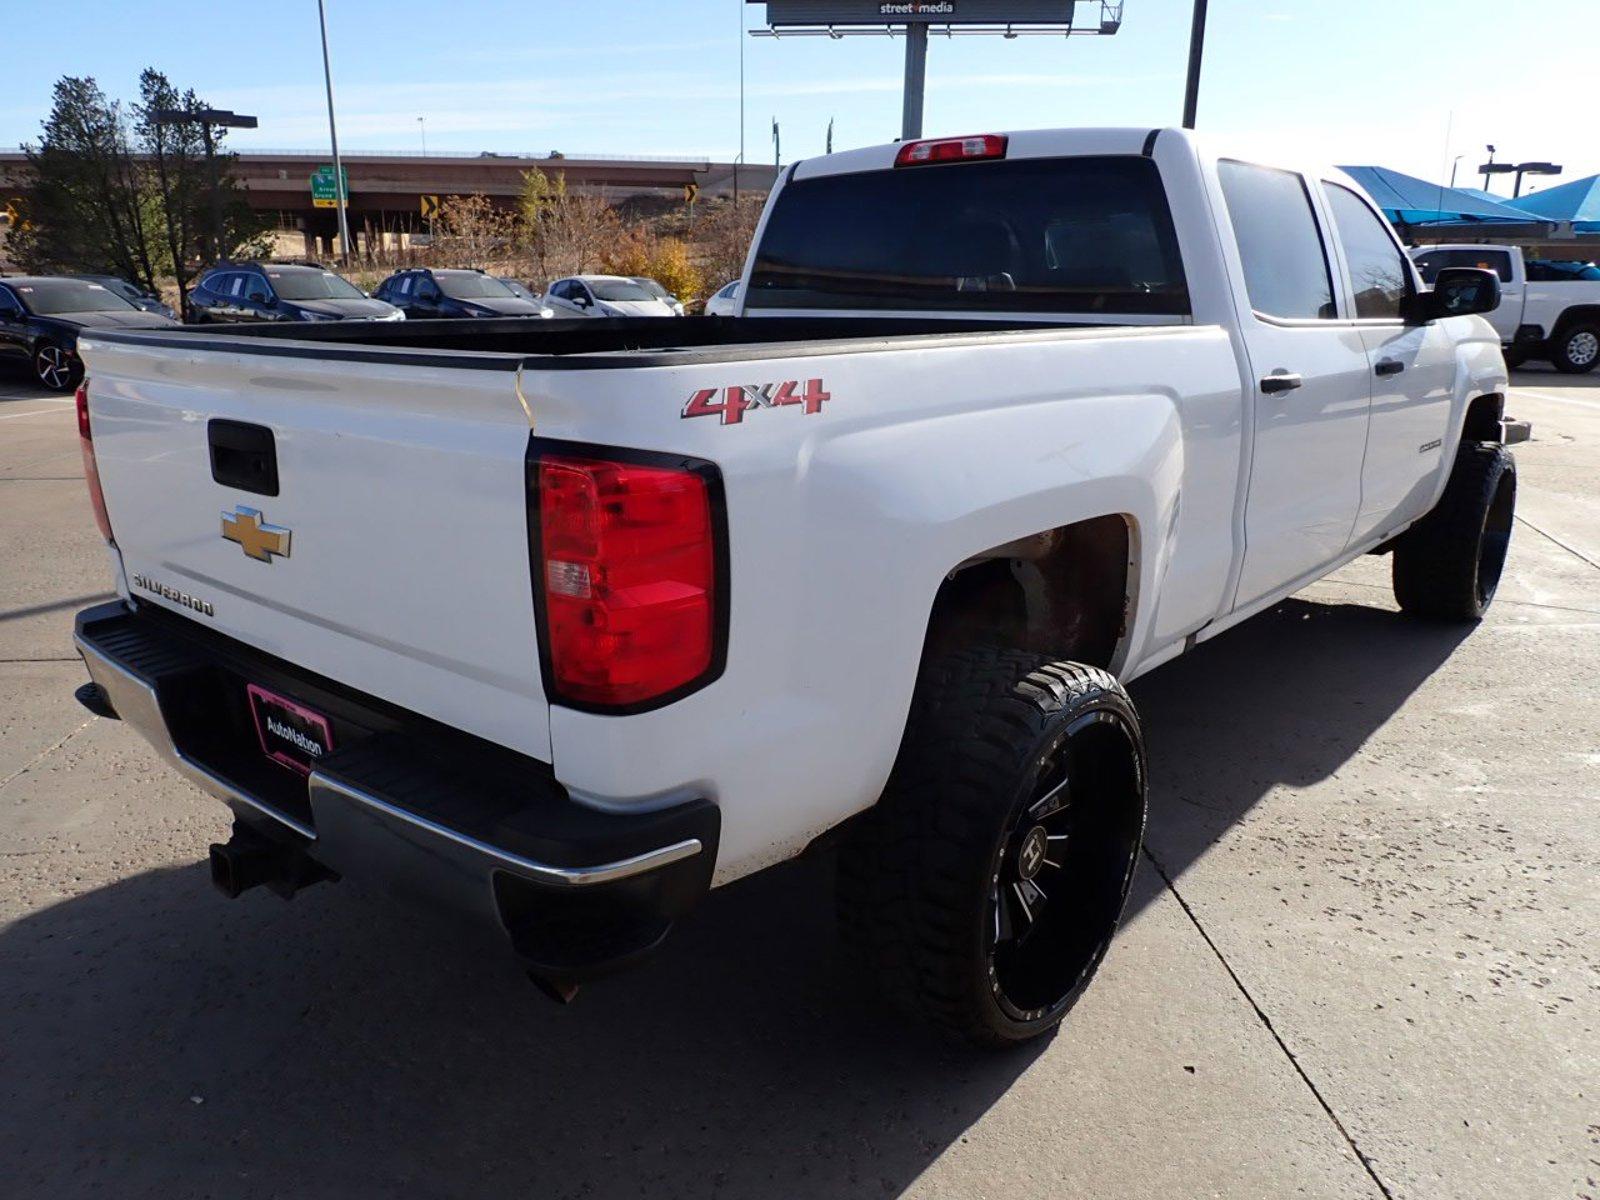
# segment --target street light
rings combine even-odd
[[[206,109],[156,109],[152,115],[157,125],[194,124],[200,125],[207,164],[210,189],[212,262],[220,261],[223,256],[224,228],[219,163],[216,153],[214,130],[218,128],[258,128],[257,117],[237,114],[229,110]]]
[[[1559,165],[1547,162],[1525,162],[1517,165],[1513,198],[1520,197],[1524,175],[1537,175],[1550,176],[1562,174],[1563,167]]]
[[[425,158],[427,154],[426,145],[426,139],[425,116],[419,116],[416,118],[419,125],[421,140],[422,154]]]
[[[337,139],[333,93],[324,0],[318,0],[319,19],[323,54],[332,157],[341,252],[339,261],[348,262],[351,247],[347,213],[347,193]]]
[[[1479,170],[1484,175],[1485,191],[1487,188],[1489,175],[1515,175],[1513,198],[1520,197],[1524,175],[1560,175],[1564,168],[1557,164],[1540,161],[1494,163],[1491,156],[1490,161],[1479,166]],[[1491,154],[1494,148],[1490,146]]]

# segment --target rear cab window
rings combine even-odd
[[[1247,294],[1252,308],[1259,315],[1286,320],[1336,319],[1337,312],[1327,257],[1304,178],[1295,172],[1223,159],[1218,165],[1218,174],[1243,267]]]
[[[1154,162],[1137,156],[1086,156],[991,161],[880,170],[795,180],[781,190],[761,239],[744,299],[745,309],[904,310],[1186,317],[1191,313],[1189,295],[1165,191]]]

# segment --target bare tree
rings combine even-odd
[[[448,197],[441,205],[436,224],[434,246],[439,254],[475,266],[481,266],[494,259],[506,256],[514,245],[516,219],[513,213],[499,207],[486,195],[473,195]]]
[[[621,238],[622,224],[613,206],[600,194],[568,191],[564,174],[552,176],[536,168],[525,173],[521,209],[535,265],[543,283],[563,275],[583,273],[598,265],[606,252]]]
[[[761,199],[741,201],[737,204],[729,201],[712,208],[701,222],[696,232],[701,263],[708,277],[709,285],[714,288],[741,275],[763,206]]]

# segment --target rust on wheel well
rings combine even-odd
[[[1004,644],[1094,666],[1109,667],[1128,622],[1130,525],[1123,515],[1111,514],[1045,530],[972,555],[948,573],[934,600],[924,647],[924,659],[979,642]]]

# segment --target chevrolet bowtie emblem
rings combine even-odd
[[[263,523],[261,511],[237,505],[233,512],[222,512],[221,537],[240,545],[246,555],[259,561],[270,563],[273,556],[289,557],[291,544],[291,529]]]

